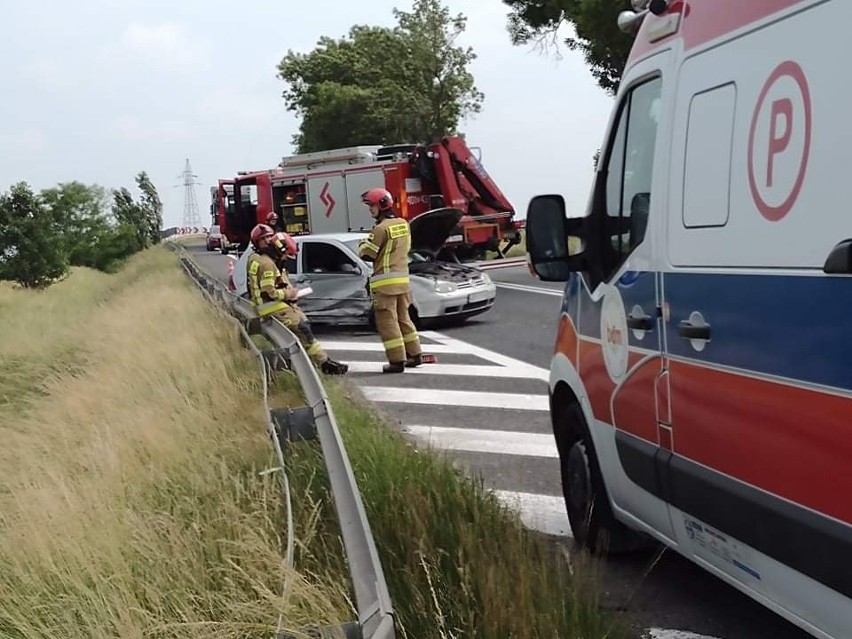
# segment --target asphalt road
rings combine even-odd
[[[519,506],[524,523],[571,550],[571,538],[561,498],[558,468],[546,405],[546,380],[556,332],[562,285],[537,281],[521,266],[488,271],[499,288],[494,309],[459,326],[447,326],[422,333],[424,353],[435,352],[439,363],[422,366],[415,374],[388,376],[379,373],[384,358],[376,334],[354,330],[340,332],[318,329],[317,334],[331,356],[351,364],[349,377],[367,398],[372,399],[382,413],[417,440],[449,451],[462,467],[481,476],[504,499]],[[647,633],[660,639],[808,639],[807,634],[672,551],[657,551],[608,561],[604,581],[604,606],[621,611],[637,633]],[[227,273],[227,257],[205,252],[202,246],[193,248],[201,266],[223,281]]]

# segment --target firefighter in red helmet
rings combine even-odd
[[[276,230],[278,222],[278,214],[274,211],[270,211],[266,217],[266,224]]]
[[[330,359],[314,336],[310,323],[304,313],[295,303],[297,296],[297,289],[291,285],[286,269],[279,271],[278,262],[291,255],[295,256],[297,249],[295,241],[289,236],[279,239],[270,225],[259,224],[251,231],[251,240],[255,251],[249,258],[247,268],[247,281],[250,299],[260,318],[275,317],[292,331],[299,339],[310,357],[323,373],[335,375],[345,374],[348,370],[348,365]]]
[[[406,220],[395,215],[392,195],[385,188],[373,188],[362,194],[362,201],[367,206],[376,223],[367,239],[359,246],[359,254],[364,260],[373,262],[373,273],[370,280],[376,327],[382,339],[388,362],[383,368],[383,373],[402,373],[406,367],[416,367],[422,363],[421,347],[418,334],[409,314],[409,307],[412,301],[409,279],[408,259],[411,246],[411,238],[409,226]]]

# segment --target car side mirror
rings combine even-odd
[[[546,281],[567,281],[574,272],[583,271],[587,268],[585,256],[586,222],[585,218],[567,218],[564,199],[560,194],[536,195],[529,203],[525,228],[527,253],[531,268],[540,279]]]

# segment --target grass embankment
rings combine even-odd
[[[258,473],[273,463],[264,428],[256,360],[241,347],[231,324],[213,314],[163,248],[137,256],[116,276],[82,270],[45,292],[23,292],[0,283],[0,569],[0,637],[269,637],[281,610],[289,628],[353,619],[345,560],[317,443],[291,446],[289,472],[296,514],[297,562],[289,598],[279,597],[284,574],[282,516],[277,478]],[[463,480],[444,457],[416,452],[349,391],[346,382],[332,380],[328,388],[360,486],[389,584],[402,638],[595,638],[623,636],[599,610],[594,565],[570,565],[555,547],[533,535],[477,484]],[[298,396],[294,377],[281,373],[276,381],[277,406]]]
[[[241,347],[231,326],[213,315],[164,248],[138,255],[114,277],[83,269],[44,292],[20,291],[0,282],[0,616],[0,637],[269,637],[282,609],[290,626],[349,618],[344,587],[294,575],[292,596],[285,602],[279,596],[285,572],[281,555],[279,486],[275,477],[258,475],[272,460],[263,428],[256,361]]]

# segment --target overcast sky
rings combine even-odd
[[[342,37],[354,23],[393,26],[392,8],[410,9],[411,0],[299,0],[243,0],[229,3],[214,0],[3,0],[4,35],[0,42],[0,74],[4,85],[0,106],[0,191],[23,179],[37,189],[72,180],[135,189],[132,178],[140,169],[149,172],[165,203],[164,226],[181,225],[185,197],[179,176],[188,157],[201,185],[195,189],[204,223],[208,222],[209,188],[220,177],[232,177],[238,170],[270,168],[293,150],[290,141],[299,124],[282,99],[283,82],[276,78],[276,65],[289,49],[309,52],[320,36]],[[562,58],[527,47],[512,47],[506,28],[506,7],[498,0],[444,0],[451,10],[469,16],[464,44],[473,46],[479,57],[471,67],[485,100],[482,113],[462,124],[470,145],[481,146],[484,165],[522,216],[531,196],[541,192],[562,192],[571,211],[582,211],[589,193],[593,154],[600,145],[613,100],[595,85],[580,55],[561,47]]]

